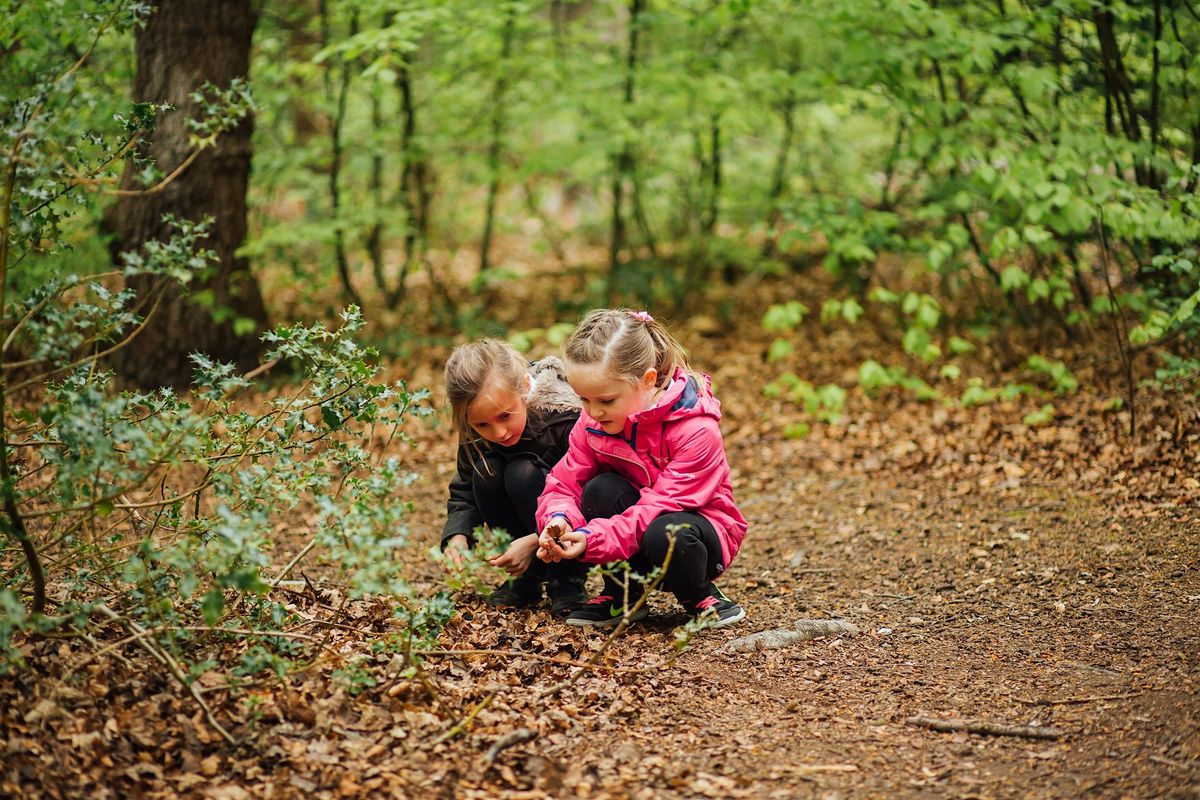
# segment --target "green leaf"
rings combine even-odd
[[[768,362],[773,362],[785,358],[793,353],[795,349],[793,344],[788,339],[776,338],[769,347],[767,358]]]
[[[863,391],[870,396],[876,393],[881,389],[889,387],[896,383],[885,367],[875,360],[868,359],[859,366],[858,373],[858,382]]]
[[[1053,404],[1046,403],[1039,410],[1026,414],[1023,418],[1023,423],[1029,426],[1034,427],[1044,425],[1053,420],[1055,411]]]
[[[806,306],[798,301],[793,300],[782,304],[775,304],[769,307],[762,320],[762,327],[765,332],[774,333],[789,332],[801,323],[808,310]]]
[[[1010,266],[1001,273],[1000,284],[1002,291],[1007,292],[1012,292],[1025,286],[1031,281],[1028,273],[1016,266]]]
[[[967,340],[957,336],[951,336],[947,343],[950,352],[956,355],[962,355],[974,352],[976,348],[974,344]]]
[[[804,438],[809,435],[810,431],[809,424],[801,422],[787,424],[783,430],[783,434],[786,438],[795,440]]]
[[[210,626],[216,625],[223,611],[225,602],[223,593],[218,587],[213,587],[204,595],[201,606],[202,614],[206,624]]]

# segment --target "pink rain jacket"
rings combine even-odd
[[[698,391],[697,382],[680,369],[655,406],[632,415],[626,420],[624,435],[607,434],[585,411],[571,431],[566,454],[551,471],[538,503],[537,522],[541,529],[554,514],[563,514],[572,527],[587,532],[586,549],[580,560],[589,563],[605,563],[627,559],[639,550],[644,532],[652,520],[665,513],[680,511],[699,512],[713,524],[721,543],[723,555],[722,570],[729,566],[746,534],[747,522],[734,503],[728,463],[719,427],[720,403],[712,394],[707,375],[703,391]],[[640,489],[640,501],[616,517],[585,520],[579,508],[584,485],[600,472],[616,472]]]

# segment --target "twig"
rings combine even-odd
[[[269,371],[281,361],[283,357],[278,357],[264,363],[246,373],[241,377],[246,380],[251,380]]]
[[[656,670],[664,665],[658,664],[646,667],[619,667],[582,661],[552,657],[515,649],[505,650],[475,649],[435,649],[431,650],[416,650],[413,654],[424,657],[457,656],[489,656],[522,658],[544,662],[554,665],[576,667],[581,669],[602,670],[620,673],[642,673]]]
[[[305,546],[283,569],[280,573],[271,583],[271,589],[277,588],[290,572],[313,548],[316,544],[316,537],[313,537]]]
[[[466,731],[477,717],[495,698],[501,689],[497,688],[493,690],[482,700],[460,721],[430,743],[430,747],[434,747]]]
[[[203,710],[211,726],[231,745],[237,745],[237,741],[217,720],[210,706],[202,697],[193,684],[188,682],[178,664],[170,654],[148,641],[146,636],[149,632],[132,620],[125,618],[103,605],[98,605],[96,609],[111,619],[120,623],[139,635],[136,640],[150,655],[163,664],[177,681],[186,688]]]
[[[499,753],[506,749],[535,739],[538,735],[538,731],[527,728],[519,728],[498,738],[487,751],[483,759],[485,765],[492,765]]]
[[[907,725],[927,728],[941,732],[954,732],[963,731],[982,735],[1007,736],[1036,739],[1056,739],[1066,733],[1062,730],[1046,726],[1013,726],[995,723],[954,719],[944,720],[921,716],[912,716],[905,721]]]
[[[1059,699],[1050,699],[1046,698],[1034,699],[1025,699],[1017,698],[1018,702],[1027,705],[1037,705],[1044,706],[1078,704],[1083,703],[1130,698],[1140,696],[1142,692],[1129,692],[1131,693],[1097,696],[1082,696]]]

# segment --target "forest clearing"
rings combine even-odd
[[[0,798],[327,798],[1200,798],[1200,104],[1200,17],[1189,2],[794,2],[790,0],[358,0],[218,1],[40,0],[12,3],[0,20],[0,323]],[[488,466],[550,429],[533,402],[548,364],[562,366],[568,423],[534,460],[541,471],[504,502],[538,501],[514,532],[485,514]],[[646,471],[626,510],[591,514],[585,479],[614,474],[596,452]],[[511,390],[492,364],[460,401],[447,365],[482,339],[520,362]],[[579,599],[554,595],[558,552],[594,568]],[[653,591],[622,608],[609,595],[625,560]],[[635,336],[651,342],[653,359],[630,371],[615,353]],[[670,513],[669,546],[659,561],[647,556],[651,528]]]

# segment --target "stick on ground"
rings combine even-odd
[[[1007,736],[1036,739],[1056,739],[1067,732],[1049,726],[1013,726],[983,721],[974,721],[954,719],[939,719],[921,716],[912,716],[905,721],[907,725],[927,728],[941,732],[952,732],[963,731],[982,735]]]
[[[500,737],[493,743],[484,756],[484,763],[488,765],[492,764],[500,753],[506,749],[535,739],[539,735],[536,730],[525,728],[519,728]]]

